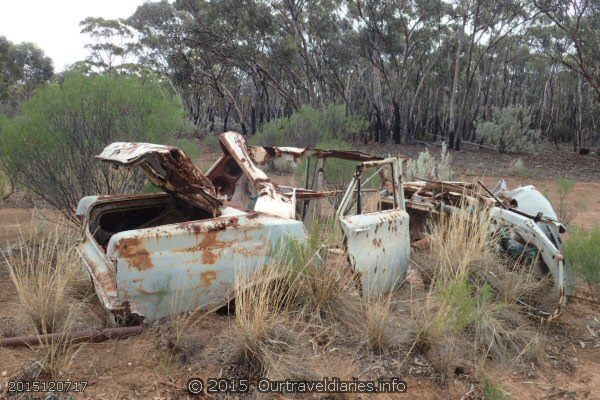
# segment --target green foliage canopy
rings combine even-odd
[[[84,76],[76,74],[68,74],[62,84],[52,84],[36,92],[30,100],[24,103],[21,114],[14,119],[5,121],[1,138],[0,155],[3,168],[19,186],[30,190],[70,217],[79,199],[83,196],[93,194],[119,193],[132,190],[138,190],[142,183],[139,179],[124,179],[123,174],[116,173],[110,168],[94,159],[103,147],[115,141],[141,141],[159,143],[167,141],[168,135],[183,128],[184,114],[180,101],[163,91],[156,82],[143,82],[135,77]]]

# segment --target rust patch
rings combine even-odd
[[[218,249],[220,249],[231,246],[229,243],[220,241],[217,237],[217,231],[208,231],[205,235],[202,241],[199,246],[202,252],[202,262],[206,264],[214,264],[220,256],[218,253]]]
[[[121,256],[129,260],[130,265],[140,271],[143,271],[154,267],[150,254],[144,245],[143,241],[139,238],[126,238],[120,240],[117,245],[117,249],[120,255]]]
[[[146,290],[143,286],[139,286],[134,289],[140,294],[149,296],[150,295],[154,295],[158,293],[158,291],[150,291]]]
[[[224,230],[230,227],[236,228],[239,224],[239,217],[235,216],[233,217],[225,217],[215,218],[205,221],[187,221],[179,223],[179,227],[189,230],[193,234],[199,234],[205,232],[217,231]]]
[[[215,279],[216,281],[216,271],[214,270],[211,270],[203,272],[200,275],[200,281],[201,279],[200,287],[205,288],[203,289],[209,288],[212,284]]]

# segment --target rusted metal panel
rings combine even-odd
[[[309,189],[299,188],[292,187],[283,185],[278,185],[279,190],[281,190],[282,194],[291,196],[294,190],[296,199],[321,199],[334,197],[340,194],[342,192],[338,190],[321,190],[317,191]]]
[[[97,158],[103,161],[126,167],[139,166],[144,170],[153,184],[171,194],[212,212],[217,216],[219,207],[222,203],[216,196],[215,188],[210,180],[198,169],[184,152],[175,147],[143,143],[116,142],[107,146]]]
[[[295,219],[295,196],[287,197],[280,194],[272,184],[267,185],[262,185],[253,209],[266,214],[284,218]]]
[[[363,294],[378,294],[388,292],[401,285],[406,275],[410,254],[409,217],[405,210],[399,209],[381,211],[359,215],[347,216],[341,219],[341,225],[346,241],[348,258],[352,267],[359,275]]]
[[[249,213],[225,207],[222,217],[120,232],[113,235],[107,245],[106,254],[88,234],[80,249],[94,282],[97,293],[105,309],[117,315],[127,312],[150,320],[196,308],[206,309],[223,304],[233,295],[234,271],[236,267],[248,271],[271,263],[270,248],[281,240],[306,240],[305,228],[299,221],[274,217],[254,212]]]
[[[352,161],[358,161],[363,162],[370,161],[381,160],[384,158],[379,156],[374,156],[363,152],[357,151],[330,150],[316,149],[310,149],[309,152],[312,155],[319,158],[335,158],[347,160]]]
[[[252,154],[260,159],[260,149],[251,150],[241,135],[235,132],[226,132],[218,136],[225,154],[210,169],[207,174],[209,178],[218,189],[220,194],[225,194],[230,201],[235,195],[238,199],[242,199],[249,204],[240,204],[244,207],[251,207],[253,210],[284,218],[295,218],[295,199],[282,195],[264,172],[254,164]],[[243,175],[253,186],[253,195],[249,193],[238,193],[242,191],[248,191],[245,185],[237,185]],[[246,201],[253,196],[252,202]]]
[[[280,157],[286,160],[296,160],[306,155],[307,148],[289,147],[276,147],[250,146],[250,153],[254,162],[262,165],[266,163],[269,158],[276,158]]]
[[[313,148],[285,147],[284,146],[249,146],[249,153],[255,162],[262,165],[270,158],[282,158],[288,160],[296,160],[303,157],[332,158],[363,162],[368,161],[382,160],[383,157],[371,155],[360,151],[332,150],[328,150]]]
[[[406,275],[410,254],[410,241],[409,216],[406,212],[401,180],[404,158],[400,157],[393,157],[384,160],[368,161],[357,165],[356,172],[344,195],[336,212],[344,235],[345,249],[350,265],[355,273],[359,276],[363,295],[377,295],[388,292],[401,285]],[[380,172],[382,168],[388,168],[391,172],[391,209],[362,214],[361,200],[362,186],[364,176],[368,168],[376,169],[375,174]],[[357,215],[344,215],[353,197],[356,197]],[[387,189],[383,188],[383,192],[388,193]]]
[[[243,136],[238,133],[229,131],[222,134],[219,137],[220,142],[230,156],[234,158],[241,169],[254,183],[269,181],[269,179],[265,173],[254,164],[251,156]]]

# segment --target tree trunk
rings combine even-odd
[[[251,133],[253,136],[256,132],[256,88],[253,80],[251,84]]]
[[[456,129],[455,112],[458,89],[458,84],[460,76],[460,55],[462,51],[463,43],[464,30],[466,22],[466,17],[465,15],[461,29],[457,32],[458,38],[457,47],[455,56],[454,71],[451,95],[449,109],[449,147],[454,149],[455,145]]]
[[[232,105],[229,101],[227,104],[227,106],[224,114],[223,123],[223,132],[227,132],[228,130],[228,121],[229,115]]]
[[[394,112],[394,120],[393,137],[394,143],[399,144],[401,143],[401,133],[400,108],[398,103],[395,97],[392,100]]]

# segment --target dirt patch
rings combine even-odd
[[[574,188],[565,198],[565,202],[577,208],[574,218],[569,227],[576,226],[587,228],[600,224],[600,182],[592,182],[576,181]],[[521,185],[533,185],[548,198],[556,211],[559,203],[559,191],[555,179],[532,179],[517,177],[509,177],[505,179],[509,189],[517,187]],[[484,177],[482,180],[485,185],[492,188],[500,178],[495,177]],[[472,181],[477,178],[474,176],[462,176],[461,178],[467,181]]]
[[[461,151],[451,151],[453,171],[458,175],[498,176],[518,178],[522,175],[531,181],[541,179],[552,180],[564,177],[578,181],[587,182],[600,180],[600,154],[580,155],[572,151],[572,146],[561,145],[558,150],[552,145],[543,143],[537,146],[537,154],[504,154],[485,149],[481,149],[471,146],[464,146]],[[434,155],[438,156],[441,148],[437,146],[413,145],[376,145],[367,149],[371,154],[399,154],[411,157],[415,157],[427,148]],[[522,163],[522,168],[515,168],[515,164],[520,159]]]
[[[4,243],[9,240],[19,236],[20,233],[27,233],[29,229],[33,213],[33,209],[13,208],[0,208],[0,243]]]

